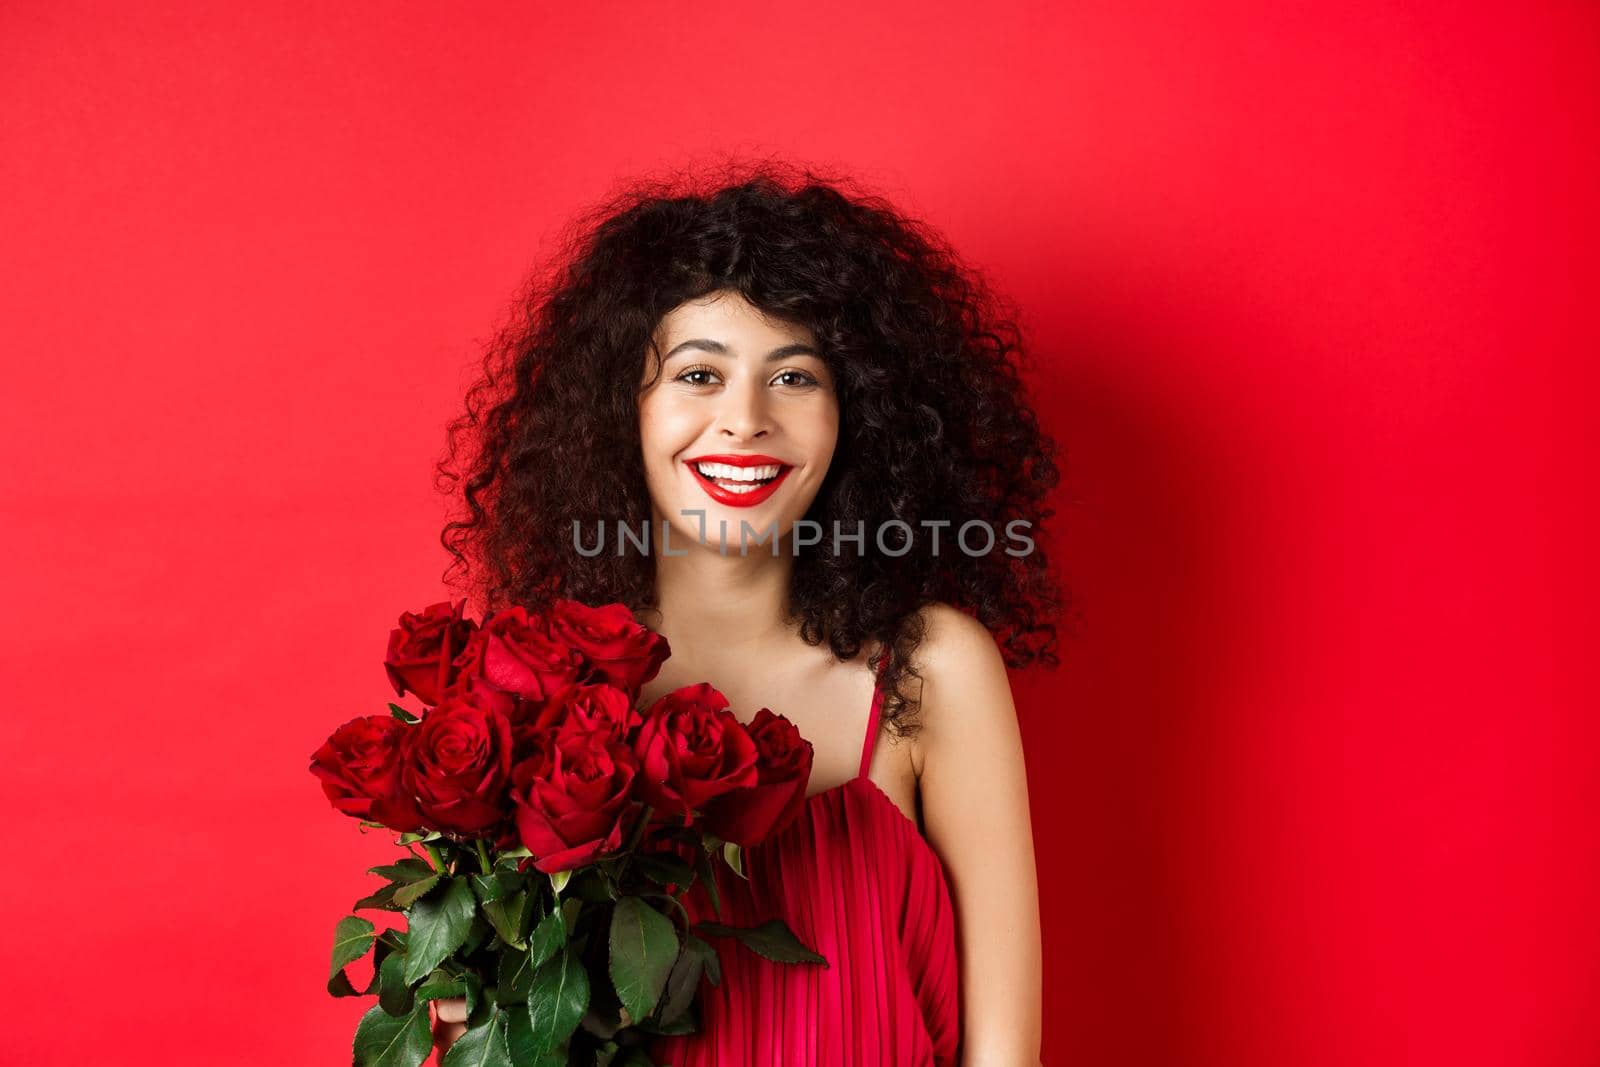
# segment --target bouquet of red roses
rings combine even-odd
[[[430,1000],[465,998],[469,1027],[443,1060],[445,1065],[647,1064],[648,1035],[694,1032],[699,979],[719,982],[718,956],[706,937],[734,937],[770,960],[828,964],[777,919],[749,929],[693,921],[681,898],[699,879],[720,916],[714,861],[743,875],[741,851],[784,828],[800,813],[811,768],[812,748],[790,721],[763,708],[745,725],[710,684],[686,685],[638,709],[639,692],[670,654],[666,640],[637,623],[622,603],[597,608],[562,599],[541,615],[515,607],[487,614],[481,624],[462,615],[465,600],[403,614],[389,641],[384,667],[398,697],[410,693],[425,707],[357,718],[340,726],[312,756],[311,766],[332,806],[368,827],[395,831],[408,856],[370,871],[386,881],[352,907],[402,913],[406,927],[382,930],[356,914],[337,923],[328,990],[335,996],[378,995],[356,1029],[353,1064],[419,1067],[432,1051]],[[366,989],[354,988],[345,967],[372,952],[373,976]]]

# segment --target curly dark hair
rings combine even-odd
[[[760,311],[810,328],[836,381],[841,421],[834,458],[807,517],[827,529],[868,530],[866,552],[832,554],[810,547],[795,556],[790,602],[802,639],[849,661],[871,640],[891,651],[878,676],[885,689],[881,717],[901,737],[915,732],[917,700],[901,692],[926,628],[921,608],[942,601],[974,617],[995,635],[1007,667],[1058,666],[1056,620],[1067,601],[1039,543],[1047,493],[1059,483],[1054,442],[1040,427],[1023,385],[1020,331],[976,270],[964,265],[938,234],[840,177],[821,177],[815,169],[767,161],[638,180],[573,220],[548,266],[533,275],[484,355],[481,376],[466,393],[466,412],[451,422],[436,485],[464,505],[440,534],[452,558],[443,579],[481,600],[489,611],[514,602],[540,611],[554,595],[644,609],[656,606],[652,557],[645,553],[580,555],[573,545],[574,522],[641,529],[652,519],[642,459],[638,399],[654,332],[663,316],[684,302],[721,290],[736,291]],[[973,519],[1000,531],[1015,519],[1029,522],[1036,546],[1029,554],[948,552],[956,531]],[[876,554],[871,532],[894,519],[922,532],[902,555]],[[945,520],[938,555],[920,523]]]

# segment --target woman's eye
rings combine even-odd
[[[678,374],[673,380],[694,386],[710,385],[716,374],[715,368],[705,367],[691,367]],[[792,387],[810,387],[819,384],[815,377],[806,372],[797,370],[788,370],[780,373],[773,382]]]
[[[696,380],[695,376],[711,375],[715,373],[711,368],[697,367],[686,370],[676,377],[675,380],[694,385],[710,384],[704,380]]]

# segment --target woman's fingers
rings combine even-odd
[[[465,1024],[434,1022],[432,1030],[433,1044],[439,1055],[439,1060],[442,1061],[444,1055],[448,1053],[455,1042],[465,1033],[467,1028]]]
[[[432,1001],[439,1021],[450,1023],[465,1023],[467,1019],[466,999],[462,996],[453,998],[442,998]]]
[[[467,997],[446,997],[441,1000],[432,1001],[434,1005],[434,1048],[438,1048],[438,1056],[442,1059],[462,1034],[467,1032]]]
[[[465,998],[446,998],[432,1001],[434,1018],[431,1029],[433,1043],[438,1052],[440,1060],[451,1047],[466,1031],[466,1005]]]

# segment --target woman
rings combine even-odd
[[[554,593],[594,603],[622,601],[669,641],[673,655],[640,697],[645,704],[681,685],[711,680],[743,721],[765,706],[788,717],[815,747],[808,796],[798,823],[746,853],[747,880],[727,879],[724,922],[781,918],[831,965],[770,963],[731,941],[719,944],[723,980],[702,983],[699,1033],[659,1038],[649,1051],[656,1064],[1037,1065],[1042,1017],[1039,911],[1022,745],[1005,667],[1056,663],[1054,619],[1064,599],[1034,538],[1058,470],[1018,379],[1016,333],[980,282],[936,237],[877,198],[845,195],[840,182],[766,166],[710,187],[689,182],[636,188],[602,207],[579,228],[549,279],[532,287],[489,355],[439,470],[466,507],[442,538],[485,602],[541,605]],[[435,1044],[444,1050],[463,1029],[461,1000],[439,1002]]]

